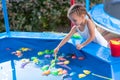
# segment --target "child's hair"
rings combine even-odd
[[[74,6],[73,4],[69,10],[68,9],[67,17],[70,18],[70,16],[72,13],[76,13],[79,17],[80,16],[83,14],[87,15],[89,18],[90,20],[91,18],[89,14],[88,14],[85,8],[82,4],[74,4]]]

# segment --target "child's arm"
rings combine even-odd
[[[71,30],[65,37],[54,50],[54,54],[56,54],[59,50],[71,37],[76,31],[76,26],[75,26],[71,28]]]
[[[77,45],[77,49],[80,49],[88,44],[92,41],[93,41],[93,40],[95,37],[95,26],[93,22],[89,19],[88,18],[87,22],[89,33],[90,36],[89,37],[86,41],[81,44],[79,44]]]

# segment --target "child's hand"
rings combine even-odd
[[[76,48],[79,50],[84,47],[82,44],[78,44],[77,43]]]
[[[58,49],[60,48],[55,48],[54,51],[55,56],[58,52],[60,50]]]

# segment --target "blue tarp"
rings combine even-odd
[[[113,33],[118,34],[120,35],[120,20],[117,19],[108,14],[104,11],[104,5],[102,4],[100,4],[95,6],[90,10],[90,14],[93,20],[98,24],[103,25],[98,27],[100,27],[107,30],[108,31]]]

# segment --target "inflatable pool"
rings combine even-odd
[[[64,37],[67,34],[62,33],[44,32],[11,32],[10,29],[9,24],[7,11],[6,2],[5,0],[2,0],[2,5],[4,16],[6,32],[2,33],[0,33],[0,80],[120,80],[120,67],[119,69],[120,63],[120,57],[113,57],[111,56],[110,49],[108,48],[103,47],[95,43],[91,43],[89,44],[85,47],[80,50],[76,50],[75,44],[82,41],[82,38],[77,36],[73,36],[60,50],[57,56],[55,58],[53,51],[53,50]],[[78,60],[78,56],[84,57],[84,59],[82,60]],[[119,30],[115,30],[118,31],[119,33]]]
[[[119,62],[120,59],[118,58],[112,58],[110,55],[109,49],[107,49],[98,45],[94,43],[92,43],[87,46],[81,50],[80,51],[76,49],[75,44],[75,43],[79,41],[77,40],[82,41],[80,37],[79,38],[73,37],[61,48],[59,52],[57,57],[56,62],[54,65],[50,62],[53,60],[54,60],[53,50],[61,40],[66,34],[61,33],[45,32],[38,33],[30,32],[11,32],[11,34],[9,36],[4,33],[1,34],[0,37],[0,80],[119,80],[120,78],[120,77],[116,77],[120,72],[120,70],[116,67],[118,66],[120,66],[120,64],[116,64],[118,65],[115,64]],[[86,58],[83,60],[78,60],[77,58],[78,54],[79,56],[83,56]],[[58,74],[59,69],[60,70],[63,70],[64,73]],[[45,70],[46,71],[49,70],[49,74],[44,74]],[[113,67],[111,64],[111,63],[115,65]],[[53,66],[50,68],[51,64]],[[113,62],[112,60],[114,60],[114,64]],[[48,66],[47,68],[44,66]],[[62,60],[60,58],[61,56]],[[74,58],[73,56],[74,54]],[[66,64],[65,62],[66,60]],[[64,66],[63,64],[64,62]],[[117,73],[116,71],[117,69]]]

